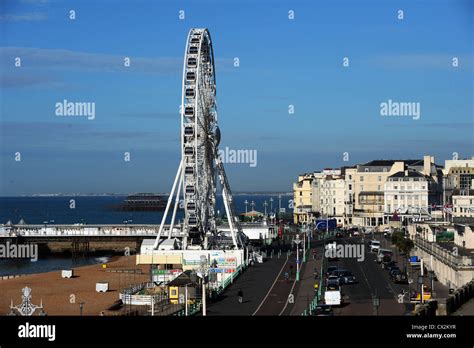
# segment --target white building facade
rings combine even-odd
[[[396,173],[388,177],[384,185],[384,210],[386,214],[392,214],[395,212],[406,212],[409,208],[428,210],[429,187],[427,178],[423,174],[416,171],[408,170],[404,170]]]

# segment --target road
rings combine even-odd
[[[378,315],[403,315],[410,311],[411,306],[398,303],[398,296],[404,288],[408,292],[408,285],[396,284],[392,282],[387,271],[382,269],[380,264],[376,263],[376,254],[369,252],[367,247],[364,247],[365,256],[363,261],[358,261],[357,258],[342,258],[338,261],[334,262],[328,262],[329,265],[336,265],[353,273],[358,281],[357,284],[342,285],[342,294],[347,297],[348,304],[334,310],[336,315],[374,315],[376,311],[373,305],[373,296],[377,296],[380,300],[380,304],[378,311]],[[343,244],[352,244],[365,243],[360,237],[349,237],[342,240]]]
[[[312,275],[314,267],[319,268],[320,262],[313,261],[302,266],[300,283],[295,281],[296,265],[296,254],[294,250],[291,254],[282,253],[279,259],[275,251],[273,258],[269,258],[263,263],[250,267],[222,294],[220,299],[208,305],[207,315],[300,315],[312,299],[314,280]],[[407,297],[405,303],[399,303],[398,295],[405,291],[409,291],[409,286],[405,284],[396,284],[392,282],[387,271],[382,269],[380,264],[376,263],[376,253],[371,253],[364,247],[364,261],[359,261],[355,258],[341,258],[337,261],[324,261],[324,270],[329,265],[334,265],[352,272],[358,280],[357,284],[342,285],[342,293],[346,303],[339,307],[334,307],[334,314],[343,316],[360,315],[374,315],[377,311],[377,315],[409,315],[414,305],[408,302]],[[404,265],[404,257],[399,255],[390,242],[378,237],[384,248],[392,249],[394,253],[393,259],[398,261],[402,269]],[[340,244],[360,244],[366,242],[360,237],[346,237],[336,239]],[[320,260],[323,252],[323,247],[320,243],[313,243],[312,247],[316,252],[316,260]],[[241,288],[244,294],[244,302],[239,305],[237,293]],[[376,311],[373,305],[373,296],[377,296],[380,300],[380,304]],[[293,270],[289,280],[285,279],[285,272],[290,273],[290,264]],[[290,293],[294,296],[295,302],[289,301]],[[416,279],[416,273],[410,277]]]
[[[248,267],[222,295],[218,300],[208,305],[207,315],[243,315],[247,316],[258,315],[279,315],[287,305],[288,296],[295,283],[295,266],[293,266],[293,274],[288,281],[284,278],[285,272],[290,273],[290,265],[295,265],[295,254],[287,255],[285,250],[279,255],[276,249],[272,258],[267,258],[264,263]],[[240,288],[243,292],[243,304],[238,303],[238,298],[237,294]]]

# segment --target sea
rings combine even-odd
[[[73,224],[77,223],[90,224],[160,224],[164,211],[136,212],[114,210],[113,207],[122,203],[126,196],[62,196],[10,197],[0,197],[0,225],[10,221],[15,224],[22,220],[28,224]],[[23,274],[39,273],[72,268],[84,265],[102,263],[112,255],[103,255],[73,260],[65,257],[51,256],[42,259],[40,254],[38,261],[34,262],[27,260],[10,260],[0,259],[0,276]],[[265,202],[267,202],[267,213],[278,211],[279,207],[285,208],[286,212],[291,212],[291,201],[294,197],[290,194],[269,193],[267,194],[234,194],[234,206],[237,214],[252,210],[265,212]],[[222,201],[218,195],[217,200],[217,209],[220,215],[226,214]],[[182,211],[177,211],[177,219],[181,219],[183,215]],[[278,198],[281,194],[281,204]]]

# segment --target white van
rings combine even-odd
[[[342,302],[342,298],[340,288],[338,282],[333,282],[331,281],[327,283],[326,290],[324,294],[324,301],[326,305],[335,306],[341,305]]]
[[[369,247],[369,251],[372,252],[378,252],[380,248],[380,242],[376,240],[371,240],[373,241],[370,241]]]

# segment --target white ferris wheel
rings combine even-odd
[[[232,195],[222,162],[218,155],[218,146],[220,142],[220,131],[217,124],[216,83],[213,49],[210,33],[207,29],[191,29],[188,35],[184,59],[182,83],[182,100],[180,109],[181,119],[181,159],[154,247],[157,248],[161,241],[170,206],[174,198],[174,206],[168,231],[168,239],[172,236],[173,228],[178,227],[183,233],[185,240],[183,248],[221,249],[226,248],[238,249],[243,247],[247,239],[242,232],[238,219],[234,212]],[[217,223],[216,196],[219,185],[220,187],[230,234],[219,233]],[[176,211],[181,202],[184,213],[184,221],[180,226],[175,226]]]

